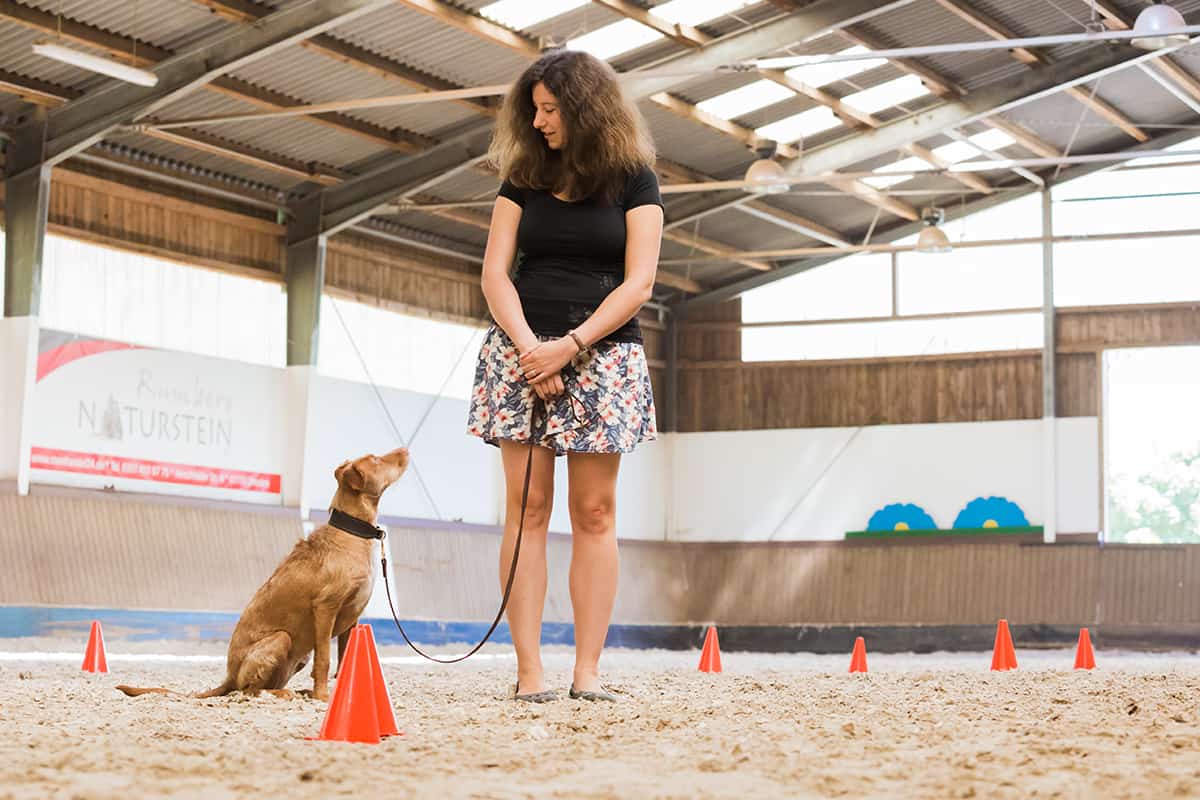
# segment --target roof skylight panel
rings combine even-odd
[[[793,143],[807,136],[812,136],[823,131],[838,127],[843,123],[828,107],[820,106],[757,128],[755,133],[763,137],[783,143]]]
[[[794,96],[793,91],[771,80],[761,80],[721,94],[698,103],[697,108],[727,120],[736,118],[753,111]]]
[[[843,101],[862,111],[872,114],[929,94],[928,90],[916,75],[907,75],[877,86],[848,95]]]
[[[667,22],[692,26],[698,25],[734,12],[758,2],[760,0],[670,0],[672,1],[650,8],[651,13]]]
[[[950,163],[955,163],[975,158],[981,154],[978,148],[968,142],[960,141],[955,141],[948,144],[933,149],[932,153],[939,158]]]
[[[795,67],[786,71],[786,75],[810,86],[817,87],[825,86],[882,66],[888,61],[881,58],[817,64]],[[865,47],[856,45],[845,50],[839,51],[835,55],[864,54],[870,51]]]
[[[911,175],[891,175],[887,173],[907,173],[915,171],[924,171],[929,169],[930,165],[922,159],[915,157],[908,157],[895,162],[878,167],[874,171],[880,175],[863,178],[863,182],[881,190],[896,184],[911,180]]]
[[[600,59],[608,59],[651,43],[664,37],[656,31],[631,19],[625,19],[601,28],[567,42],[567,48],[588,52]]]
[[[611,58],[665,38],[658,32],[631,19],[624,19],[568,41],[567,46],[572,49],[583,50],[603,59]],[[671,0],[648,11],[668,23],[694,26],[726,15],[755,3],[759,0]]]
[[[575,9],[588,4],[591,0],[500,0],[479,9],[479,13],[486,18],[516,30],[526,29],[546,20],[556,17]]]
[[[970,142],[979,148],[986,150],[997,151],[1013,145],[1017,142],[1012,136],[1002,130],[993,128],[978,134],[968,137]]]

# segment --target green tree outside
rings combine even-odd
[[[1108,539],[1115,542],[1142,543],[1200,543],[1200,445],[1193,450],[1175,453],[1150,473],[1135,477],[1126,475],[1115,477],[1111,494]]]

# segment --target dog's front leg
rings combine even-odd
[[[312,675],[313,679],[313,698],[320,700],[327,701],[329,697],[328,686],[328,679],[330,663],[330,648],[338,607],[335,603],[318,601],[313,607],[313,617],[315,630],[314,659]]]

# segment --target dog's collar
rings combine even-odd
[[[383,529],[371,523],[349,515],[337,509],[331,509],[329,523],[332,527],[364,539],[377,539],[381,540],[385,537],[386,533]]]

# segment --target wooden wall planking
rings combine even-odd
[[[54,232],[108,246],[211,268],[233,271],[276,281],[282,277],[282,227],[269,222],[125,186],[89,175],[59,169],[54,171],[50,199],[49,219]]]
[[[619,624],[822,625],[990,625],[1003,616],[1015,624],[1168,626],[1200,624],[1200,545],[1145,546],[1008,542],[992,540],[962,542],[714,542],[622,541],[621,586],[613,621]],[[0,495],[0,513],[13,524],[0,528],[0,562],[19,566],[0,586],[0,604],[83,606],[143,609],[239,611],[299,536],[299,520],[275,510],[241,510],[189,502],[63,490],[44,490],[29,496]],[[482,529],[413,527],[390,529],[398,607],[405,618],[462,621],[490,620],[499,594],[497,570],[498,533]],[[571,619],[567,574],[571,548],[569,537],[551,536],[549,544],[550,585],[545,619],[562,623]]]
[[[53,173],[50,206],[50,226],[53,233],[176,262],[278,282],[283,280],[285,227],[275,222],[113,180],[89,168],[58,168]],[[407,313],[475,325],[484,324],[490,317],[479,284],[479,265],[460,259],[447,258],[350,232],[329,239],[325,280],[329,293]],[[641,314],[647,356],[655,370],[661,371],[664,354],[662,327],[656,312],[647,309]]]
[[[729,303],[700,317],[690,317],[681,329],[680,430],[684,432],[730,430],[1031,419],[1041,418],[1041,352],[1032,350],[1005,352],[829,361],[741,362],[736,303]],[[1099,352],[1106,348],[1200,344],[1200,302],[1131,307],[1063,308],[1058,311],[1057,415],[1067,417],[1100,415]]]
[[[56,234],[171,261],[276,282],[283,281],[285,228],[275,222],[131,185],[74,168],[58,168],[53,171],[50,204],[50,230]],[[487,313],[479,286],[478,267],[458,259],[445,258],[350,233],[330,239],[326,286],[332,293],[401,310],[476,324]]]
[[[123,608],[239,611],[298,539],[302,528],[294,514],[231,511],[187,503],[143,502],[97,492],[82,496],[37,488],[32,496],[0,495],[0,513],[7,522],[0,529],[0,563],[7,565],[5,580],[0,582],[0,605],[48,605]]]

